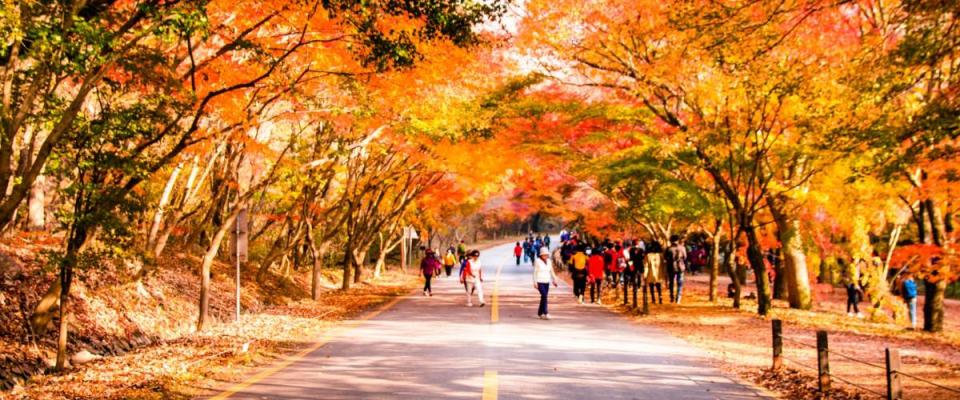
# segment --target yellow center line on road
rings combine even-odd
[[[350,331],[360,326],[366,321],[375,318],[409,296],[410,295],[401,295],[394,298],[373,311],[350,320],[345,321],[325,332],[321,338],[312,345],[298,353],[286,357],[281,361],[262,369],[253,376],[228,388],[224,391],[207,399],[210,400],[224,400],[241,391],[265,379],[297,362],[334,340],[343,336]]]
[[[502,270],[502,266],[499,266],[497,269],[494,288],[492,296],[491,309],[491,323],[497,323],[499,319],[499,309],[498,305],[499,282]]]
[[[482,400],[496,400],[498,397],[498,376],[496,370],[485,370],[484,373]]]

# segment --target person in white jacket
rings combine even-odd
[[[534,288],[538,290],[540,294],[540,302],[538,312],[538,318],[549,320],[548,308],[547,304],[549,288],[551,283],[556,287],[558,284],[558,279],[553,267],[550,257],[550,252],[545,248],[541,248],[539,256],[534,262],[533,281]]]

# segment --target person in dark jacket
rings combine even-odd
[[[421,274],[425,279],[425,283],[423,291],[424,296],[432,296],[431,280],[434,275],[439,273],[442,268],[440,262],[437,258],[433,250],[427,250],[425,257],[421,260],[420,269]]]
[[[588,269],[587,271],[588,257],[584,249],[577,249],[575,254],[571,256],[570,269],[573,286],[574,294],[579,304],[583,304],[585,291],[588,278]]]
[[[684,281],[684,277],[687,267],[687,253],[685,248],[680,241],[678,236],[675,235],[670,238],[671,242],[671,246],[667,250],[668,255],[666,257],[668,263],[667,267],[669,283],[668,284],[671,297],[670,301],[679,304],[681,300]]]

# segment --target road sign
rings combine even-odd
[[[409,226],[405,228],[404,229],[404,238],[407,239],[419,239],[419,237],[414,227],[413,226]]]

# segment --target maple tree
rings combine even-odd
[[[32,311],[30,329],[41,337],[58,321],[58,369],[66,365],[72,283],[103,263],[137,259],[143,265],[128,272],[134,281],[153,278],[170,252],[199,252],[198,331],[208,325],[213,264],[228,255],[255,266],[257,284],[310,267],[311,298],[320,299],[325,262],[336,258],[343,290],[363,281],[371,255],[379,277],[407,225],[419,228],[428,247],[454,243],[469,235],[554,218],[593,237],[644,236],[666,243],[672,235],[707,237],[712,244],[710,297],[715,301],[722,254],[731,277],[740,258],[753,270],[760,315],[767,315],[776,297],[795,308],[813,307],[812,278],[833,283],[842,258],[847,281],[867,280],[875,318],[904,307],[889,291],[900,271],[911,270],[924,280],[926,331],[942,331],[945,288],[960,277],[956,263],[958,81],[960,45],[954,3],[929,1],[716,1],[530,0],[515,32],[502,36],[486,25],[506,13],[504,1],[323,0],[293,2],[141,1],[9,2],[0,12],[0,232],[50,231],[46,210],[54,210],[63,244],[49,259],[59,275]],[[769,265],[764,252],[779,253],[783,262]]]

